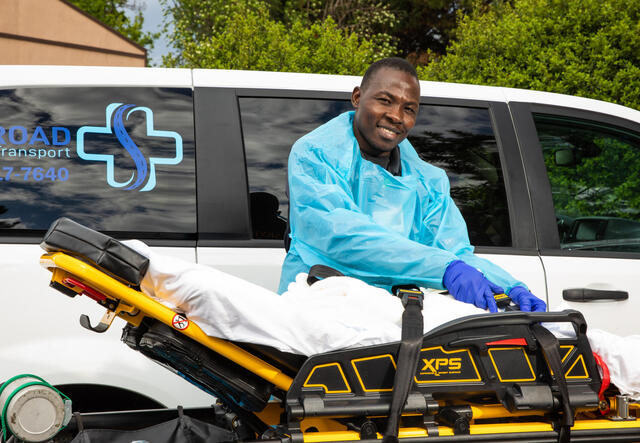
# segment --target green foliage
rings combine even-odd
[[[640,109],[640,3],[636,0],[513,0],[513,4],[498,0],[485,10],[480,8],[468,15],[460,15],[456,40],[451,43],[446,56],[419,70],[420,77],[424,79],[525,88],[583,96],[609,101]]]
[[[397,12],[392,7],[391,2],[376,0],[285,0],[280,8],[275,7],[276,0],[268,0],[272,6],[272,11],[281,14],[285,22],[297,20],[308,23],[321,22],[331,17],[337,26],[349,34],[353,33],[372,44],[375,51],[375,59],[382,58],[396,55],[397,51],[393,34],[399,23]]]
[[[432,56],[442,55],[455,31],[457,15],[470,12],[474,3],[483,8],[493,0],[280,0],[267,0],[277,13],[281,16],[301,15],[313,21],[331,16],[340,28],[353,32],[373,43],[376,48],[378,58],[395,55],[407,57],[416,64],[426,64]]]
[[[397,19],[397,24],[392,33],[401,55],[407,57],[418,65],[426,64],[435,57],[445,54],[446,49],[455,33],[457,24],[457,17],[471,12],[475,3],[476,9],[484,10],[493,0],[390,0],[388,2]]]
[[[309,27],[321,24],[326,27],[325,21],[330,17],[332,26],[344,32],[345,37],[355,34],[361,42],[366,42],[373,52],[373,60],[391,56],[405,56],[416,65],[428,63],[432,58],[442,55],[455,31],[456,17],[471,11],[474,3],[479,9],[486,8],[493,0],[229,0],[161,0],[164,4],[168,22],[165,31],[173,43],[175,50],[165,61],[166,66],[193,66],[194,56],[188,53],[183,57],[183,51],[197,42],[204,42],[211,38],[217,40],[227,27],[235,24],[234,11],[244,9],[255,14],[264,14],[265,8],[271,21],[284,25],[287,30],[294,30],[296,24]]]
[[[545,163],[553,191],[554,205],[558,213],[574,217],[583,216],[606,216],[640,220],[640,177],[637,173],[640,168],[640,152],[637,148],[614,138],[600,137],[592,141],[597,152],[579,160],[577,164],[570,167],[557,165],[554,155],[545,154]]]
[[[227,25],[232,14],[243,9],[253,9],[263,5],[262,0],[160,0],[163,6],[165,17],[168,21],[165,31],[173,42],[177,49],[182,49],[181,44],[190,41],[202,41],[213,35],[221,33]]]
[[[190,0],[175,2],[169,13],[173,16],[175,52],[163,57],[163,65],[170,67],[212,68],[325,73],[338,74],[362,74],[368,65],[375,59],[376,53],[374,46],[358,37],[355,33],[349,33],[339,28],[331,17],[313,22],[299,16],[292,16],[287,24],[274,18],[268,4],[257,0],[225,2],[218,0],[208,0],[197,2]],[[201,3],[207,3],[210,8],[202,7]]]
[[[126,37],[149,50],[153,48],[154,40],[159,37],[159,33],[146,33],[142,31],[144,20],[142,12],[140,8],[135,1],[129,0],[68,0],[73,4],[106,25],[117,31]],[[125,14],[124,9],[130,9],[137,12],[132,20]]]

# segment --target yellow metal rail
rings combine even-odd
[[[144,315],[154,318],[171,327],[176,329],[173,323],[176,313],[152,298],[120,282],[101,271],[82,261],[66,254],[59,252],[41,255],[40,264],[53,272],[56,268],[64,270],[74,278],[86,284],[92,288],[115,300],[120,300],[127,304],[140,310]],[[200,327],[190,320],[188,324],[184,329],[179,329],[180,332],[252,372],[283,390],[288,391],[293,379],[280,370],[234,344],[219,338],[211,337],[204,333]],[[64,275],[54,272],[52,278],[60,284],[73,289],[64,282]],[[120,315],[123,319],[127,320],[126,316]]]

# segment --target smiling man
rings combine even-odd
[[[312,265],[323,264],[373,285],[388,288],[394,285],[411,283],[426,287],[448,290],[456,299],[493,311],[497,310],[494,295],[505,292],[524,310],[545,310],[546,304],[529,292],[525,285],[494,264],[475,255],[469,241],[465,222],[449,194],[449,182],[444,171],[421,160],[406,137],[415,124],[419,108],[420,86],[415,68],[403,58],[387,58],[372,64],[364,75],[360,86],[354,89],[351,99],[355,111],[344,113],[299,139],[291,150],[288,167],[289,176],[291,244],[283,266],[279,292],[284,292],[299,272],[308,272]]]
[[[417,78],[412,73],[396,69],[393,64],[385,67],[381,60],[379,69],[371,69],[363,79],[361,86],[355,88],[352,94],[352,104],[356,110],[354,118],[353,131],[362,154],[376,162],[383,158],[390,158],[393,152],[395,158],[398,154],[398,144],[406,138],[409,131],[415,124],[419,106],[420,88]]]

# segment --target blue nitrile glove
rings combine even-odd
[[[473,267],[460,260],[457,260],[450,263],[445,271],[443,279],[443,284],[452,295],[457,300],[472,304],[481,309],[489,309],[490,312],[497,312],[497,306],[494,298],[494,294],[504,293],[503,289],[486,279],[482,273]]]
[[[515,303],[519,305],[521,311],[532,312],[542,312],[546,311],[546,303],[542,300],[537,297],[524,287],[520,286],[515,286],[510,290],[508,294],[511,299]]]

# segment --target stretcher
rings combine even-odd
[[[402,341],[320,354],[307,357],[249,343],[237,343],[206,335],[195,322],[142,293],[139,286],[145,267],[145,258],[110,238],[90,230],[63,223],[51,229],[42,245],[47,251],[39,261],[51,274],[51,286],[69,297],[83,295],[103,306],[107,310],[96,326],[85,316],[80,317],[81,326],[98,333],[106,331],[117,316],[126,322],[121,339],[133,349],[149,357],[219,399],[217,404],[238,419],[228,425],[240,441],[267,440],[272,443],[372,441],[379,439],[409,443],[447,441],[640,441],[640,405],[619,394],[608,382],[606,366],[593,354],[586,337],[586,323],[580,312],[526,313],[517,311],[466,317],[440,326],[421,337],[416,370],[403,382],[399,357]],[[396,430],[389,433],[394,393],[399,391],[399,383],[406,383],[406,399],[399,411]],[[571,323],[575,337],[556,339],[540,324],[544,322]]]

